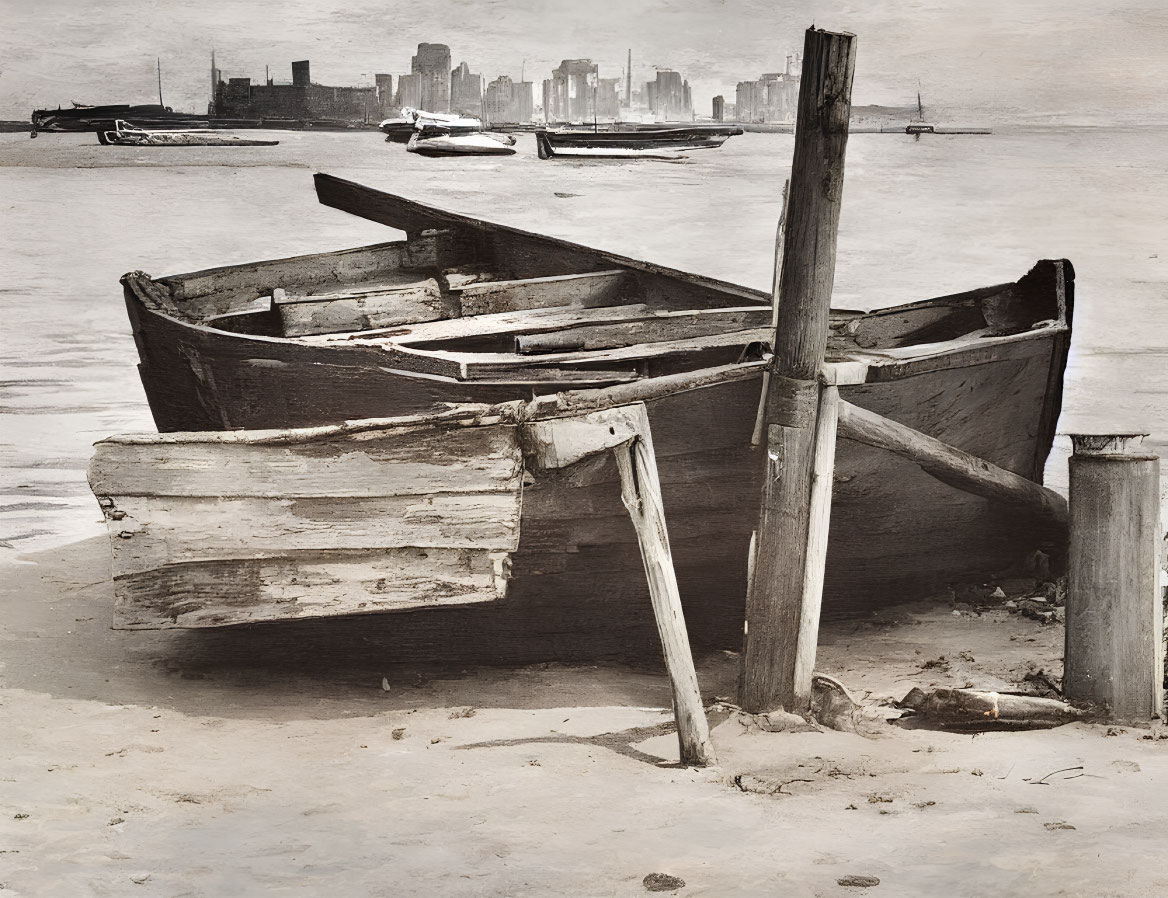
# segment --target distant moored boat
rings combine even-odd
[[[425,131],[414,134],[409,140],[406,149],[410,152],[428,156],[495,155],[513,155],[516,151],[514,147],[515,139],[509,135],[492,132],[480,132],[460,134],[436,133],[427,137]]]
[[[405,107],[400,110],[399,116],[383,120],[379,125],[379,129],[386,134],[388,142],[407,143],[414,134],[425,131],[449,134],[469,134],[483,130],[480,119],[453,114],[435,113]]]
[[[740,127],[716,125],[694,125],[609,129],[539,129],[536,133],[540,159],[562,156],[608,158],[677,158],[677,152],[720,147],[728,137],[744,133]]]
[[[137,127],[119,119],[111,130],[98,130],[98,141],[104,145],[149,146],[271,146],[278,145],[279,140],[267,140],[239,137],[235,135],[207,129],[169,130],[150,130]]]

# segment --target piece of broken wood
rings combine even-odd
[[[1084,719],[1088,714],[1062,701],[1018,694],[937,687],[929,693],[915,686],[897,705],[901,708],[912,713],[912,719],[944,729],[977,730],[1049,728]]]

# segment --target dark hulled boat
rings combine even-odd
[[[43,109],[34,111],[31,118],[33,134],[39,131],[54,132],[102,132],[115,129],[115,123],[119,120],[141,128],[182,128],[207,126],[208,117],[174,112],[171,108],[156,104],[116,104],[99,106],[77,105],[71,108],[51,110]]]
[[[557,156],[634,158],[641,156],[720,147],[730,136],[743,134],[742,129],[736,126],[710,125],[660,126],[620,127],[604,129],[573,128],[567,129],[540,129],[536,130],[537,146],[540,158],[545,159]]]
[[[692,639],[699,646],[735,647],[740,638],[748,543],[756,522],[763,463],[751,442],[770,336],[770,297],[756,291],[428,207],[329,176],[316,176],[320,201],[406,231],[407,241],[153,279],[137,272],[122,278],[146,391],[158,427],[163,432],[310,427],[364,418],[431,413],[452,403],[498,403],[557,393],[570,404],[645,402],[651,424],[677,572]],[[828,357],[860,366],[860,382],[841,387],[842,398],[1039,483],[1060,408],[1072,308],[1073,273],[1068,262],[1046,260],[1020,280],[871,313],[834,311]],[[522,522],[505,601],[395,618],[402,645],[438,640],[462,655],[488,645],[493,658],[536,654],[565,657],[634,650],[655,638],[635,539],[619,501],[613,462],[602,458],[538,477],[523,487]],[[1022,568],[1061,539],[1010,509],[952,489],[903,458],[843,439],[838,446],[825,593],[825,615],[854,614]],[[200,556],[197,549],[148,573],[172,584],[221,558]],[[328,532],[335,508],[294,501],[298,532]],[[262,557],[303,558],[303,544],[290,554],[268,547]]]

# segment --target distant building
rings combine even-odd
[[[785,72],[764,74],[756,81],[739,82],[736,91],[737,121],[751,123],[793,123],[796,118],[802,57],[799,53],[787,56]]]
[[[723,95],[718,95],[713,98],[712,103],[712,119],[716,122],[721,122],[725,121],[725,103]]]
[[[552,73],[552,78],[543,82],[543,99],[545,122],[583,122],[592,120],[594,114],[593,99],[593,88],[596,83],[597,66],[589,59],[564,60]]]
[[[412,57],[411,72],[418,76],[419,98],[418,108],[433,112],[449,112],[451,99],[451,56],[449,47],[443,44],[420,43],[416,55]],[[403,103],[402,105],[415,105]]]
[[[416,74],[399,75],[395,106],[399,109],[404,107],[417,108],[422,108],[421,76]]]
[[[451,71],[450,92],[450,111],[465,115],[478,116],[482,114],[482,79],[480,74],[470,72],[468,64],[464,60],[459,67]]]
[[[253,84],[250,78],[238,77],[223,81],[217,68],[213,110],[214,116],[220,118],[265,119],[304,121],[331,121],[366,122],[382,114],[377,87],[333,87],[311,83],[309,60],[292,62],[292,83],[269,80],[260,84]]]
[[[757,81],[746,81],[737,83],[736,90],[736,115],[737,121],[750,123],[762,121],[761,113],[762,103],[760,98],[762,93],[762,83]]]
[[[397,111],[394,106],[393,78],[391,74],[375,74],[375,87],[379,118],[383,119],[391,116]]]
[[[646,88],[650,110],[659,121],[685,121],[692,120],[693,116],[691,91],[688,82],[683,79],[680,73],[672,70],[662,69],[657,72],[655,81],[646,83]]]
[[[621,78],[602,78],[597,80],[595,100],[595,118],[599,121],[615,121],[620,118],[620,96]]]
[[[493,124],[505,123],[510,124],[526,123],[531,121],[533,115],[532,82],[525,81],[513,82],[511,78],[504,75],[489,83],[484,94],[484,105],[487,122]]]

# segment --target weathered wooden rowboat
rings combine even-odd
[[[403,242],[153,279],[136,272],[123,278],[144,387],[161,432],[313,427],[372,417],[432,414],[452,403],[499,403],[553,393],[563,408],[578,412],[643,401],[651,424],[681,595],[695,645],[736,647],[741,635],[748,544],[757,519],[763,463],[752,441],[773,311],[763,293],[431,208],[324,175],[316,176],[320,201],[406,231]],[[1042,551],[1058,553],[1066,525],[950,486],[946,472],[877,448],[858,422],[866,411],[911,427],[1037,485],[1053,439],[1070,336],[1074,272],[1065,261],[1044,261],[1018,281],[871,313],[833,312],[828,366],[853,414],[841,416],[823,614],[853,614],[938,592],[948,585],[1022,570]],[[619,500],[612,459],[600,458],[527,478],[505,599],[393,617],[401,646],[440,645],[458,654],[575,656],[636,650],[654,639],[637,545]],[[275,563],[292,575],[335,547],[353,512],[350,491],[368,483],[357,474],[321,482],[309,500],[269,495],[252,509],[246,526],[273,538],[230,559],[231,579],[261,588]],[[133,589],[182,596],[223,569],[225,547],[207,536],[208,518],[191,538],[192,552],[133,570]],[[217,512],[223,487],[261,477],[263,466],[191,487],[185,473],[219,465],[217,454],[158,461],[167,475],[149,498],[181,497],[185,520]],[[124,497],[107,494],[95,482],[117,542]],[[243,614],[198,625],[263,619],[262,614]],[[293,546],[278,534],[300,534]]]

